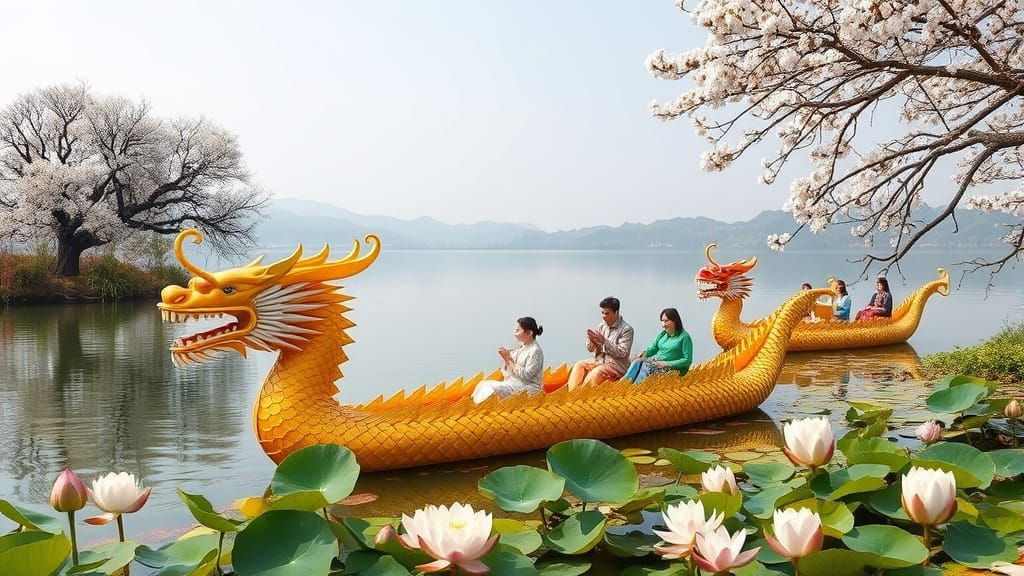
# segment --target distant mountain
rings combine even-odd
[[[795,225],[791,215],[782,211],[765,211],[747,222],[727,223],[703,217],[660,220],[648,224],[626,223],[616,227],[600,226],[548,233],[528,224],[485,222],[451,225],[429,218],[406,220],[384,216],[360,215],[329,204],[295,199],[281,199],[273,202],[267,212],[267,218],[257,228],[259,243],[264,246],[290,246],[300,241],[311,247],[324,243],[345,244],[370,232],[378,233],[391,249],[548,249],[571,250],[701,249],[707,242],[715,241],[733,248],[763,248],[769,234],[790,231]],[[1012,216],[964,210],[957,213],[958,233],[952,234],[954,223],[946,220],[918,246],[924,248],[975,249],[1001,246],[1002,224],[1015,221]],[[852,236],[847,225],[838,225],[817,236],[804,231],[788,246],[791,250],[835,250],[864,248],[863,239]],[[927,221],[939,213],[937,209],[925,205],[915,217]],[[888,241],[879,236],[878,243]]]

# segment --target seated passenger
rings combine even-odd
[[[803,320],[810,322],[817,322],[818,320],[815,315],[813,305]],[[812,284],[804,282],[801,286],[801,291],[805,291],[812,290],[813,288]]]
[[[536,342],[536,337],[542,335],[543,329],[532,316],[517,319],[513,334],[520,346],[513,351],[501,346],[496,350],[502,361],[501,369],[503,380],[485,380],[478,383],[473,392],[473,402],[479,404],[495,393],[501,399],[524,391],[531,395],[541,392],[544,363],[543,351]]]
[[[860,320],[881,317],[891,317],[892,311],[892,296],[889,290],[889,286],[886,278],[878,277],[876,284],[876,293],[872,297],[867,306],[858,312],[855,320]]]
[[[686,374],[692,362],[692,339],[683,327],[679,312],[674,308],[666,308],[661,313],[660,318],[663,329],[645,351],[636,356],[626,373],[626,377],[638,384],[647,376],[654,373],[662,373],[674,370],[681,375]]]
[[[587,350],[594,354],[593,358],[576,362],[570,371],[567,386],[570,391],[581,384],[589,385],[622,378],[628,365],[634,335],[632,327],[622,319],[619,311],[620,303],[617,298],[607,297],[599,303],[602,319],[596,330],[586,330]]]
[[[834,319],[842,321],[850,321],[851,300],[846,287],[845,281],[837,280],[835,288],[837,295],[834,301]]]

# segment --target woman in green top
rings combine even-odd
[[[692,362],[692,340],[688,333],[684,330],[679,313],[675,308],[666,308],[661,313],[660,317],[663,329],[645,351],[635,357],[633,362],[628,369],[625,376],[637,384],[650,374],[667,372],[671,370],[677,371],[681,375],[686,374]]]

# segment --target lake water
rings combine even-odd
[[[175,337],[198,330],[195,325],[163,325],[152,301],[135,303],[0,308],[0,497],[45,512],[52,480],[63,466],[71,466],[88,481],[105,471],[133,471],[155,490],[146,508],[125,520],[130,538],[151,543],[169,539],[191,525],[190,515],[174,494],[174,487],[206,495],[218,508],[228,508],[236,498],[263,493],[274,468],[255,442],[250,414],[259,386],[276,358],[268,353],[251,353],[248,361],[233,356],[199,367],[179,369],[172,366],[166,348]],[[696,360],[706,360],[719,352],[708,331],[718,301],[697,302],[693,276],[704,263],[703,253],[629,252],[455,252],[384,252],[368,271],[346,283],[345,293],[356,297],[350,317],[356,322],[339,398],[345,402],[364,402],[376,396],[497,367],[496,346],[511,346],[514,319],[534,315],[546,329],[540,340],[550,365],[573,361],[584,356],[584,330],[599,322],[598,300],[611,294],[623,300],[622,316],[636,328],[636,350],[656,336],[660,309],[677,306],[694,340]],[[977,343],[1010,322],[1024,321],[1024,271],[1002,273],[997,286],[986,294],[986,276],[970,276],[946,298],[933,296],[918,332],[908,344],[864,351],[792,354],[787,359],[776,390],[759,411],[731,420],[614,441],[617,446],[701,448],[733,454],[740,460],[776,452],[781,442],[780,420],[829,408],[840,426],[845,399],[884,399],[911,420],[929,389],[921,383],[919,355]],[[362,477],[356,491],[381,497],[354,510],[359,515],[396,514],[430,503],[480,502],[475,483],[491,469],[512,463],[543,464],[543,452],[490,460]],[[853,284],[860,268],[841,253],[763,253],[753,275],[756,284],[743,316],[749,320],[766,314],[807,281],[821,286],[829,275],[849,280],[855,309],[863,305],[873,289],[871,280]],[[919,252],[903,269],[905,280],[889,275],[896,301],[936,275],[935,270],[967,256]],[[115,527],[81,527],[80,537],[86,546],[116,537]],[[753,256],[724,250],[716,255],[722,263]],[[660,471],[643,467],[645,478]]]

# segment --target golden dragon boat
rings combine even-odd
[[[163,289],[159,306],[165,321],[178,322],[225,316],[230,319],[226,325],[174,340],[169,352],[178,366],[200,363],[232,350],[244,356],[249,348],[280,353],[262,386],[254,407],[255,433],[264,452],[277,463],[299,448],[318,443],[342,444],[352,450],[365,471],[411,467],[535,450],[572,438],[611,438],[727,417],[757,408],[775,387],[792,329],[799,325],[812,301],[827,290],[808,291],[794,296],[747,333],[731,350],[693,368],[682,378],[674,373],[651,376],[636,385],[625,379],[597,386],[566,389],[567,367],[545,371],[545,393],[500,399],[493,397],[476,406],[470,395],[484,374],[392,396],[357,405],[335,401],[341,365],[348,359],[343,347],[354,342],[345,332],[354,325],[345,317],[351,297],[340,293],[341,286],[329,283],[361,273],[373,263],[380,251],[380,239],[370,234],[365,239],[370,248],[362,255],[359,241],[345,258],[331,262],[328,247],[304,259],[301,246],[289,257],[266,266],[260,258],[246,266],[215,272],[205,271],[187,260],[183,252],[184,239],[203,240],[198,230],[184,230],[176,239],[175,252],[184,267],[194,275],[187,287],[169,286]],[[501,378],[500,371],[485,377]]]
[[[949,282],[947,270],[938,268],[939,279],[923,285],[893,309],[891,317],[848,322],[833,319],[831,304],[813,304],[816,317],[823,319],[817,322],[801,322],[795,326],[788,344],[788,351],[831,350],[880,346],[904,342],[912,336],[918,327],[927,301],[935,292],[945,297],[949,292]],[[717,244],[713,243],[706,247],[707,264],[698,271],[695,281],[699,284],[698,299],[703,300],[716,297],[722,301],[712,321],[713,337],[722,348],[728,350],[738,345],[751,333],[757,330],[767,318],[748,323],[741,321],[743,301],[749,296],[754,280],[745,274],[756,266],[757,258],[721,265],[712,258],[711,253]],[[828,296],[835,297],[834,288],[830,287]],[[835,281],[829,278],[830,286]]]

